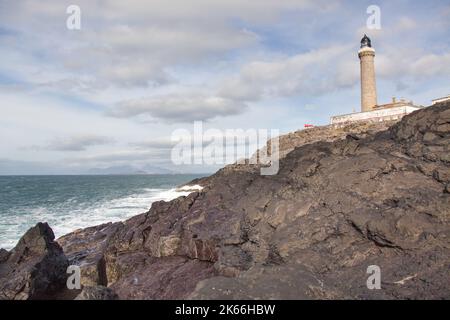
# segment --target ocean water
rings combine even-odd
[[[85,176],[0,176],[0,248],[10,249],[14,247],[19,239],[27,230],[38,222],[48,222],[57,237],[73,231],[77,229],[112,221],[119,221],[147,211],[151,206],[152,202],[162,200],[168,201],[180,196],[190,194],[189,190],[180,190],[175,187],[187,183],[200,175],[115,175],[107,176],[87,175]]]

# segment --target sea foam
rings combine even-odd
[[[9,250],[13,248],[22,234],[30,227],[34,225],[38,222],[47,222],[53,230],[57,238],[78,229],[97,225],[109,222],[115,222],[124,220],[149,210],[152,203],[163,200],[169,201],[181,196],[186,196],[195,191],[199,191],[203,188],[198,185],[185,185],[181,187],[168,189],[151,188],[145,189],[141,192],[118,198],[99,202],[92,205],[87,205],[84,203],[79,203],[74,199],[70,198],[65,201],[56,207],[47,208],[42,206],[36,207],[26,207],[22,209],[27,214],[16,214],[8,217],[8,221],[2,222],[2,233],[0,236],[0,247]]]

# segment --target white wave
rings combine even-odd
[[[183,186],[176,189],[176,190],[180,192],[188,192],[190,193],[196,191],[200,191],[204,188],[202,186],[198,185],[185,185]]]
[[[203,189],[197,185],[191,186],[184,186],[180,188],[164,189],[144,189],[142,193],[134,194],[107,201],[104,201],[93,205],[77,204],[74,198],[67,199],[63,204],[51,208],[41,207],[23,208],[18,212],[8,215],[7,221],[3,222],[0,228],[0,247],[9,250],[15,246],[18,240],[24,233],[29,228],[40,222],[48,222],[55,234],[56,238],[79,229],[110,222],[122,221],[141,213],[148,211],[152,203],[163,200],[169,201],[181,196],[186,196],[195,191]]]

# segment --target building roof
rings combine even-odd
[[[394,100],[390,103],[375,106],[374,109],[382,109],[398,107],[404,106],[408,106],[419,107],[414,105],[413,101],[402,100],[398,101]]]
[[[450,94],[444,97],[433,99],[432,102],[436,102],[445,101],[450,99]]]
[[[371,41],[371,40],[365,33],[364,36],[361,40],[361,48],[365,48],[367,47],[372,48]]]

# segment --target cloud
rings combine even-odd
[[[293,55],[250,61],[241,66],[236,75],[225,76],[221,82],[210,84],[210,93],[198,93],[198,88],[189,88],[183,93],[148,96],[119,102],[107,111],[107,115],[118,118],[135,118],[148,121],[153,120],[163,120],[168,123],[201,120],[210,120],[215,118],[243,113],[248,109],[248,103],[274,97],[307,96],[319,96],[340,89],[353,87],[359,80],[359,71],[354,52],[354,45],[334,45]],[[401,48],[385,45],[385,53],[377,54],[377,75],[398,81],[407,76],[433,76],[445,74],[447,69],[441,67],[442,62],[448,61],[447,55],[425,54],[420,50],[412,51],[407,47]],[[146,68],[140,68],[137,60],[135,66],[132,61],[128,66],[114,65],[107,70],[108,77],[122,81],[124,86],[131,86],[137,84],[129,81],[146,82]],[[398,23],[396,29],[413,28],[413,24],[408,18],[402,18]],[[134,44],[134,40],[127,41],[125,36],[119,36],[116,42],[125,47]],[[157,80],[161,83],[168,81],[168,77]],[[157,43],[163,40],[153,40]]]
[[[144,141],[132,143],[130,143],[130,146],[132,146],[138,149],[158,149],[163,150],[172,149],[176,143],[177,142],[171,141],[170,137],[167,138],[164,138],[152,139]]]
[[[115,151],[102,153],[98,154],[90,154],[85,156],[66,158],[63,162],[73,165],[100,165],[121,164],[143,162],[148,163],[156,161],[162,160],[166,162],[170,161],[170,153],[166,150],[137,151],[137,150],[121,150]]]
[[[39,147],[37,148],[55,151],[83,151],[92,146],[97,146],[111,144],[115,140],[108,137],[92,135],[84,135],[80,136],[76,136],[67,138],[58,138],[53,140],[43,147]]]
[[[349,46],[338,45],[311,51],[297,55],[264,61],[252,61],[242,66],[237,76],[229,76],[217,84],[210,95],[190,92],[183,95],[175,94],[128,100],[120,102],[114,107],[108,110],[107,114],[113,117],[122,118],[140,117],[141,118],[160,119],[169,122],[188,122],[198,120],[210,120],[217,117],[235,115],[242,113],[248,109],[248,102],[257,101],[267,97],[282,97],[296,95],[318,95],[341,88],[351,87],[357,83],[359,75]]]
[[[415,60],[410,67],[411,74],[417,77],[449,76],[450,72],[450,52],[445,54],[429,54],[423,55]]]
[[[259,100],[265,97],[283,97],[295,95],[319,95],[339,88],[352,87],[358,80],[358,75],[350,46],[337,45],[287,57],[280,58],[269,61],[253,61],[243,66],[237,76],[226,80],[221,84],[220,95],[233,99],[250,100]]]
[[[197,95],[192,94],[190,95],[170,95],[155,97],[150,97],[124,101],[120,103],[115,107],[109,110],[107,114],[113,117],[124,118],[142,116],[147,116],[151,118],[164,120],[170,122],[188,122],[198,120],[209,120],[219,116],[226,116],[239,114],[246,110],[247,105],[237,100],[217,96]]]
[[[413,19],[409,17],[400,17],[398,20],[397,24],[394,27],[395,30],[396,28],[396,32],[400,32],[398,31],[405,32],[410,32],[418,27],[417,22]]]
[[[258,40],[257,35],[247,30],[219,25],[212,25],[207,28],[201,26],[189,25],[182,28],[175,26],[163,26],[118,24],[120,25],[105,26],[103,29],[87,33],[82,43],[70,52],[60,52],[57,58],[69,72],[80,75],[89,74],[104,86],[128,87],[137,87],[160,86],[176,81],[171,75],[170,68],[201,62],[216,55],[222,55],[232,50],[254,45]],[[77,55],[77,59],[72,58]],[[85,78],[85,82],[90,80]]]
[[[94,79],[98,87],[110,86],[143,87],[166,84],[173,81],[169,69],[176,66],[194,63],[202,63],[210,58],[216,59],[238,49],[256,45],[260,40],[259,36],[241,25],[238,21],[262,24],[269,23],[288,10],[298,10],[317,6],[317,1],[307,0],[290,0],[281,2],[265,0],[245,3],[233,0],[206,1],[202,0],[187,1],[181,0],[144,2],[136,0],[123,1],[113,0],[98,2],[82,0],[76,2],[81,9],[82,27],[81,31],[70,31],[65,28],[66,8],[71,2],[55,0],[38,4],[28,0],[8,3],[0,12],[0,21],[18,36],[3,44],[23,56],[20,70],[14,71],[35,84],[52,83],[54,87],[59,80],[68,86],[67,78],[71,79],[76,89],[80,89],[77,80],[91,86]],[[40,64],[34,63],[36,56],[33,52],[39,52]],[[49,76],[53,79],[41,81]]]
[[[387,79],[400,80],[400,79],[411,78],[424,81],[436,77],[450,74],[450,53],[443,53],[439,54],[433,53],[427,53],[420,49],[412,50],[405,48],[390,46],[385,49],[383,53],[377,55],[376,62],[376,69],[377,75]]]

